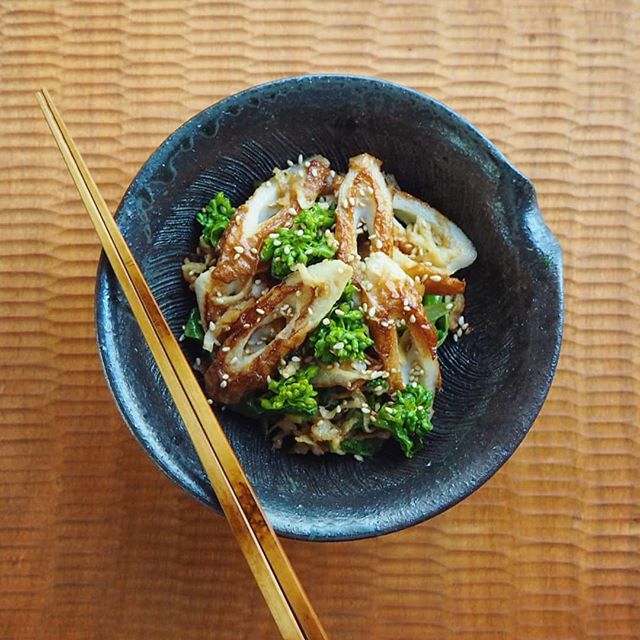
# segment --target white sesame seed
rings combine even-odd
[[[411,307],[405,304],[403,307],[403,310],[406,311],[410,311],[411,309]]]
[[[318,174],[317,168],[315,166],[311,168],[310,172],[312,176],[316,177]]]
[[[371,408],[365,405],[361,407],[361,410],[363,414],[370,414],[371,412]]]
[[[344,342],[340,341],[336,343],[335,344],[333,348],[334,350],[338,350],[343,349],[345,345]]]
[[[273,245],[274,243],[274,246],[278,247],[282,245],[282,243],[279,239],[275,239]]]
[[[322,320],[322,324],[326,326],[328,326],[330,324],[330,320],[327,318],[325,318]]]
[[[244,253],[244,247],[238,245],[234,247],[234,249],[236,252],[236,253],[240,254]]]
[[[308,315],[312,315],[313,313],[313,309],[310,307],[307,309]]]
[[[258,250],[254,247],[251,247],[250,249],[250,253],[253,255],[257,255],[258,254]]]
[[[368,313],[369,317],[373,317],[375,316],[376,308],[377,307],[373,306],[369,309]]]
[[[216,324],[213,322],[209,322],[209,324],[208,326],[210,331],[214,331],[216,327]]]
[[[453,337],[454,342],[457,342],[458,340],[459,339],[457,334],[454,334]]]
[[[289,158],[287,161],[287,166],[292,167],[294,163]]]
[[[231,364],[235,364],[233,363],[237,362],[238,358],[239,357],[235,356],[230,360]]]
[[[453,303],[450,302],[446,304],[445,307],[447,310],[451,310],[453,307],[454,306]]]
[[[243,328],[248,329],[252,326],[248,323],[244,323],[243,326]]]
[[[260,285],[261,283],[261,279],[256,279],[255,282],[256,285]]]
[[[311,167],[310,166],[310,160],[309,162],[308,160],[304,162],[304,166],[307,168]]]
[[[301,154],[300,153],[297,160],[298,164],[302,164],[303,162],[303,155]]]
[[[304,230],[300,229],[299,229],[294,233],[299,237],[300,237],[304,235]]]
[[[368,305],[365,301],[363,304],[362,302],[362,310],[366,313],[368,310]]]
[[[458,338],[462,337],[463,331],[460,327],[456,332],[456,334],[455,334]]]
[[[355,198],[354,197],[350,197],[349,196],[348,201],[351,206],[355,206],[356,202]]]
[[[381,249],[383,246],[383,242],[379,239],[378,239],[375,241],[375,245],[377,249]]]
[[[411,314],[410,318],[409,319],[410,323],[416,323],[416,318],[414,314]]]
[[[301,358],[298,356],[293,355],[291,359],[292,362],[301,362]]]
[[[338,308],[339,309],[335,309],[335,315],[339,317],[341,317],[345,315],[344,311]]]
[[[463,328],[464,328],[465,322],[464,316],[462,315],[461,314],[458,320],[458,325]]]
[[[337,414],[341,413],[342,409],[343,408],[339,405],[335,407],[335,410]]]
[[[264,315],[265,313],[265,311],[264,310],[260,308],[256,308],[256,313],[258,313],[260,315]]]
[[[180,342],[184,341],[185,337],[186,336],[182,335],[179,338],[179,342]]]
[[[227,380],[222,380],[220,383],[220,387],[222,388],[226,388],[228,384]]]
[[[430,276],[430,279],[435,282],[438,282],[442,280],[442,278],[440,275],[436,274]]]
[[[291,254],[290,253],[291,250],[289,246],[284,246],[283,250],[285,255]]]
[[[336,173],[335,170],[331,170],[329,173],[329,174],[332,178],[335,177]]]
[[[278,238],[278,234],[276,233],[270,233],[268,237],[271,239],[276,239]]]
[[[228,346],[223,346],[221,349],[221,351],[226,353],[230,351],[230,347]]]
[[[223,380],[228,380],[229,378],[229,374],[225,373],[222,373],[222,376],[221,376]]]

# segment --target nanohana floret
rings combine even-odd
[[[420,384],[413,383],[403,391],[398,391],[395,400],[387,402],[377,411],[376,422],[376,427],[390,431],[399,444],[405,456],[409,458],[413,457],[414,453],[423,447],[423,437],[433,429],[430,419],[433,400],[433,393]]]
[[[257,399],[260,407],[265,411],[300,415],[313,416],[318,412],[317,391],[310,382],[319,372],[319,366],[309,366],[288,378],[277,380],[271,380],[268,384],[268,392]]]
[[[215,246],[224,231],[228,225],[236,210],[232,206],[230,201],[223,192],[218,192],[203,209],[196,214],[196,220],[203,226],[202,235],[203,240],[211,246]]]
[[[314,350],[314,356],[320,361],[327,364],[346,361],[363,361],[365,357],[365,350],[373,344],[373,340],[370,338],[368,328],[364,321],[364,315],[361,309],[354,307],[353,296],[358,290],[352,283],[348,283],[341,298],[328,315],[323,320],[316,330],[309,336],[309,340]]]
[[[335,224],[335,215],[332,209],[324,209],[316,203],[311,207],[302,211],[293,221],[291,228],[280,228],[265,241],[260,256],[263,261],[271,261],[271,274],[277,278],[285,278],[293,269],[294,265],[300,264],[305,265],[333,257],[336,252],[336,248],[330,245],[325,232]]]

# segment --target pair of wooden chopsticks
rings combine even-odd
[[[235,536],[284,639],[313,640],[327,638],[314,611],[258,501],[256,496],[177,341],[174,337],[135,260],[107,207],[47,91],[43,89],[37,93],[37,100],[98,234],[99,238],[185,425],[199,457]]]

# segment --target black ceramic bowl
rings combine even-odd
[[[258,182],[299,155],[324,154],[338,170],[345,170],[348,157],[367,151],[384,161],[383,169],[395,175],[403,189],[431,203],[463,228],[478,250],[477,262],[463,274],[467,281],[467,318],[474,331],[456,344],[449,339],[441,351],[443,387],[436,398],[434,428],[425,448],[412,460],[405,459],[392,447],[365,463],[339,456],[295,456],[272,450],[264,434],[252,421],[227,411],[218,415],[277,532],[287,536],[312,540],[343,540],[377,535],[401,529],[444,511],[477,489],[510,457],[530,428],[550,387],[560,347],[563,314],[561,253],[557,242],[542,220],[532,184],[508,162],[492,143],[460,116],[433,99],[400,86],[371,78],[326,75],[291,78],[249,89],[209,107],[184,124],[155,151],[132,182],[117,211],[117,220],[176,336],[195,300],[181,279],[180,263],[196,244],[199,231],[193,215],[217,190],[224,190],[236,204],[245,200]],[[99,348],[108,383],[127,424],[146,451],[169,476],[206,505],[219,508],[180,419],[111,269],[103,258],[99,268],[96,293],[96,317]]]

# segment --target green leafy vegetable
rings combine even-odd
[[[368,438],[366,439],[351,439],[343,440],[340,444],[340,448],[346,453],[357,455],[364,457],[370,457],[377,453],[384,444],[386,439],[382,438]]]
[[[413,383],[403,391],[397,391],[396,400],[385,403],[378,411],[375,423],[377,427],[390,431],[399,444],[407,459],[413,457],[414,453],[423,447],[423,436],[433,429],[430,419],[430,415],[433,399],[433,393],[420,384]]]
[[[196,214],[196,220],[203,226],[202,237],[207,244],[213,246],[217,243],[236,211],[232,206],[230,201],[223,192],[218,192],[202,210]]]
[[[299,371],[294,375],[286,379],[272,380],[268,383],[268,392],[256,399],[263,411],[282,413],[289,413],[301,415],[312,416],[316,414],[318,410],[317,396],[319,392],[312,386],[311,381],[319,372],[319,366],[310,366]]]
[[[364,351],[375,342],[370,338],[368,328],[364,321],[364,315],[361,309],[355,308],[353,296],[359,290],[350,281],[345,287],[341,298],[322,322],[309,336],[309,340],[314,349],[314,355],[319,361],[329,364],[335,362],[364,360]]]
[[[447,338],[449,330],[449,312],[444,296],[438,295],[426,295],[423,301],[426,313],[430,320],[435,326],[438,338],[437,347],[441,346]]]
[[[323,209],[316,203],[311,207],[302,211],[293,221],[291,228],[280,228],[270,237],[265,240],[260,256],[263,261],[271,261],[271,272],[273,276],[280,279],[286,277],[292,270],[293,266],[298,264],[307,265],[328,258],[333,258],[337,249],[329,245],[328,240],[324,232],[335,223],[335,215],[333,209]]]
[[[183,333],[184,336],[202,343],[205,334],[200,321],[200,316],[198,308],[194,307],[191,311],[186,322]]]

